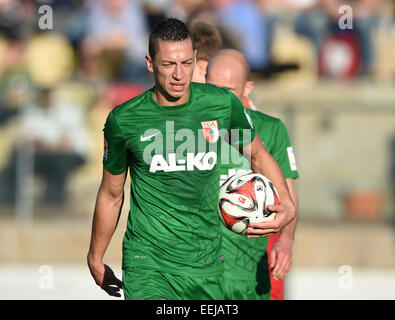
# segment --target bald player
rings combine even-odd
[[[292,263],[292,252],[296,223],[296,218],[279,233],[262,238],[247,239],[245,236],[236,234],[225,227],[222,228],[223,236],[223,249],[225,264],[225,291],[226,299],[250,300],[263,299],[282,300],[284,291],[283,280],[289,271]],[[281,120],[257,111],[247,109],[256,130],[267,149],[277,161],[283,171],[291,196],[296,208],[298,208],[298,198],[294,188],[294,179],[299,177],[292,148],[286,128]],[[249,80],[249,63],[243,54],[233,49],[227,49],[216,52],[209,61],[207,72],[207,83],[228,89],[232,92],[242,101],[246,100],[254,88],[254,83]],[[243,158],[238,164],[221,165],[221,184],[230,176],[242,170],[250,170],[250,165],[247,159]],[[237,155],[237,150],[233,149],[232,159]]]

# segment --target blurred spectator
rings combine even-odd
[[[209,0],[146,0],[150,3],[155,3],[156,5],[162,7],[163,13],[166,17],[173,17],[179,19],[183,21],[187,21],[191,16],[195,12],[206,5],[212,1]]]
[[[352,6],[355,14],[355,30],[360,42],[360,45],[362,57],[362,67],[361,74],[369,74],[372,70],[372,65],[373,67],[375,56],[374,58],[375,45],[373,39],[374,38],[373,33],[378,21],[379,14],[380,8],[382,4],[382,0],[360,0],[356,1],[344,1]]]
[[[169,0],[144,0],[143,3],[143,7],[147,18],[149,31],[150,30],[151,30],[159,23],[165,18],[165,8],[169,6],[170,2]]]
[[[79,50],[79,46],[85,34],[86,24],[86,2],[89,0],[53,0],[47,1],[42,4],[49,4],[52,8],[54,17],[53,18],[55,31],[62,34],[67,37],[70,42],[75,49]]]
[[[139,81],[147,75],[145,57],[147,50],[148,28],[146,16],[140,1],[114,0],[96,0],[87,2],[86,35],[82,43],[82,63],[81,67],[82,75],[86,77],[102,77],[112,80]]]
[[[50,89],[45,88],[39,90],[36,103],[30,105],[24,109],[21,115],[21,120],[22,140],[25,146],[34,151],[33,152],[34,173],[44,178],[46,182],[46,188],[42,200],[43,204],[63,204],[67,199],[67,180],[72,171],[86,162],[88,143],[88,138],[81,111],[77,106],[71,103],[53,99]],[[17,166],[16,168],[18,153],[14,151],[8,164],[1,175],[1,199],[3,203],[11,204],[15,203]]]
[[[367,74],[371,71],[373,60],[374,44],[372,40],[372,32],[376,23],[379,10],[381,4],[381,0],[356,0],[352,1],[344,0],[313,0],[309,1],[299,0],[289,0],[289,2],[299,13],[295,22],[295,31],[299,34],[306,36],[312,41],[316,49],[317,55],[321,54],[322,45],[327,38],[339,33],[348,34],[350,47],[353,47],[353,37],[357,38],[362,64],[360,70],[360,74]],[[352,9],[352,16],[353,28],[350,30],[341,30],[339,27],[339,19],[344,12],[340,13],[339,8],[343,5],[349,5]]]
[[[51,31],[53,32],[40,32],[31,37],[26,46],[26,66],[32,79],[37,86],[52,86],[68,79],[74,73],[74,52],[72,47],[67,38],[63,34]]]
[[[0,75],[0,127],[6,124],[10,117],[16,115],[19,109],[29,100],[31,91],[31,81],[25,65],[25,43],[21,40],[17,34],[8,34],[7,32],[4,42],[4,48],[1,56]]]
[[[305,36],[311,40],[315,48],[317,57],[318,57],[322,43],[330,33],[330,24],[331,20],[336,21],[338,19],[334,16],[335,12],[334,12],[337,0],[332,1],[333,6],[329,5],[325,5],[326,1],[316,0],[307,1],[299,0],[291,0],[293,1],[288,1],[290,6],[296,14],[295,27],[295,33]]]
[[[4,125],[12,116],[16,115],[20,107],[26,103],[29,98],[29,91],[31,88],[31,82],[25,64],[25,41],[32,32],[32,25],[34,18],[34,4],[30,1],[22,1],[4,0],[0,2],[0,44],[3,43],[3,49],[0,55],[0,127]]]
[[[20,39],[25,38],[32,32],[33,26],[37,12],[35,9],[35,6],[32,0],[2,0],[0,3],[0,34],[7,34],[12,37]]]
[[[218,23],[238,37],[239,47],[240,51],[242,51],[250,63],[252,71],[259,71],[265,68],[269,61],[269,55],[266,24],[265,17],[260,8],[254,0],[216,0],[212,2],[216,9],[218,19]]]
[[[196,61],[196,65],[194,71],[192,80],[193,82],[206,83],[206,71],[209,60],[214,53],[218,51],[222,48],[222,40],[220,32],[218,28],[214,25],[203,21],[199,19],[193,19],[187,23],[188,28],[192,35],[194,42],[195,49],[197,50]]]
[[[331,75],[337,78],[344,78],[354,76],[358,74],[367,74],[371,72],[374,61],[374,44],[372,35],[379,13],[382,0],[257,0],[258,4],[264,11],[268,21],[267,28],[270,49],[271,41],[278,18],[283,17],[281,24],[286,24],[289,20],[293,20],[293,28],[296,33],[308,38],[314,46],[317,60],[329,59],[326,63],[333,65],[323,67],[333,69],[329,74],[320,67],[321,72],[326,75]],[[339,20],[345,11],[339,12],[340,7],[347,4],[352,10],[352,29],[342,30],[339,26]]]

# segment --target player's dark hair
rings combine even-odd
[[[185,24],[181,21],[175,18],[167,18],[155,26],[151,33],[149,37],[149,54],[154,61],[157,50],[158,45],[158,40],[176,42],[185,40],[189,38],[191,40],[194,50],[194,46],[191,34]]]
[[[192,35],[195,48],[197,51],[197,60],[209,60],[213,54],[220,50],[223,46],[222,39],[219,29],[214,25],[196,19],[189,22],[187,25]]]

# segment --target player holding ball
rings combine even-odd
[[[155,87],[113,109],[107,117],[104,133],[107,148],[103,161],[103,175],[97,198],[93,220],[91,242],[87,258],[90,271],[96,283],[110,295],[120,296],[119,290],[123,287],[125,299],[145,300],[180,299],[223,299],[223,265],[221,257],[221,235],[219,230],[221,223],[217,211],[220,151],[222,144],[227,143],[218,132],[236,130],[241,134],[232,137],[231,143],[251,161],[252,170],[266,176],[272,181],[280,196],[281,204],[268,208],[276,213],[274,221],[252,224],[247,231],[248,236],[260,237],[280,230],[295,219],[295,208],[282,172],[277,163],[268,152],[250,124],[241,102],[227,90],[207,84],[190,83],[196,61],[193,43],[189,32],[184,23],[176,19],[166,19],[154,28],[149,38],[149,53],[146,57],[148,70],[154,74]],[[103,263],[104,255],[116,228],[123,203],[125,178],[129,169],[131,181],[130,210],[123,245],[123,283],[117,279],[111,269]]]

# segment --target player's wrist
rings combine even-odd
[[[102,259],[101,257],[93,255],[92,253],[88,253],[87,258],[87,262],[90,268],[96,268],[102,265],[103,264]]]
[[[287,215],[287,221],[288,219],[287,225],[296,219],[296,214],[297,214],[295,205],[294,205],[293,201],[289,198],[288,199],[284,199],[282,203],[279,203],[285,207],[285,211]]]
[[[283,230],[283,233],[282,231],[278,240],[279,243],[286,244],[288,246],[293,247],[294,241],[294,236]]]

